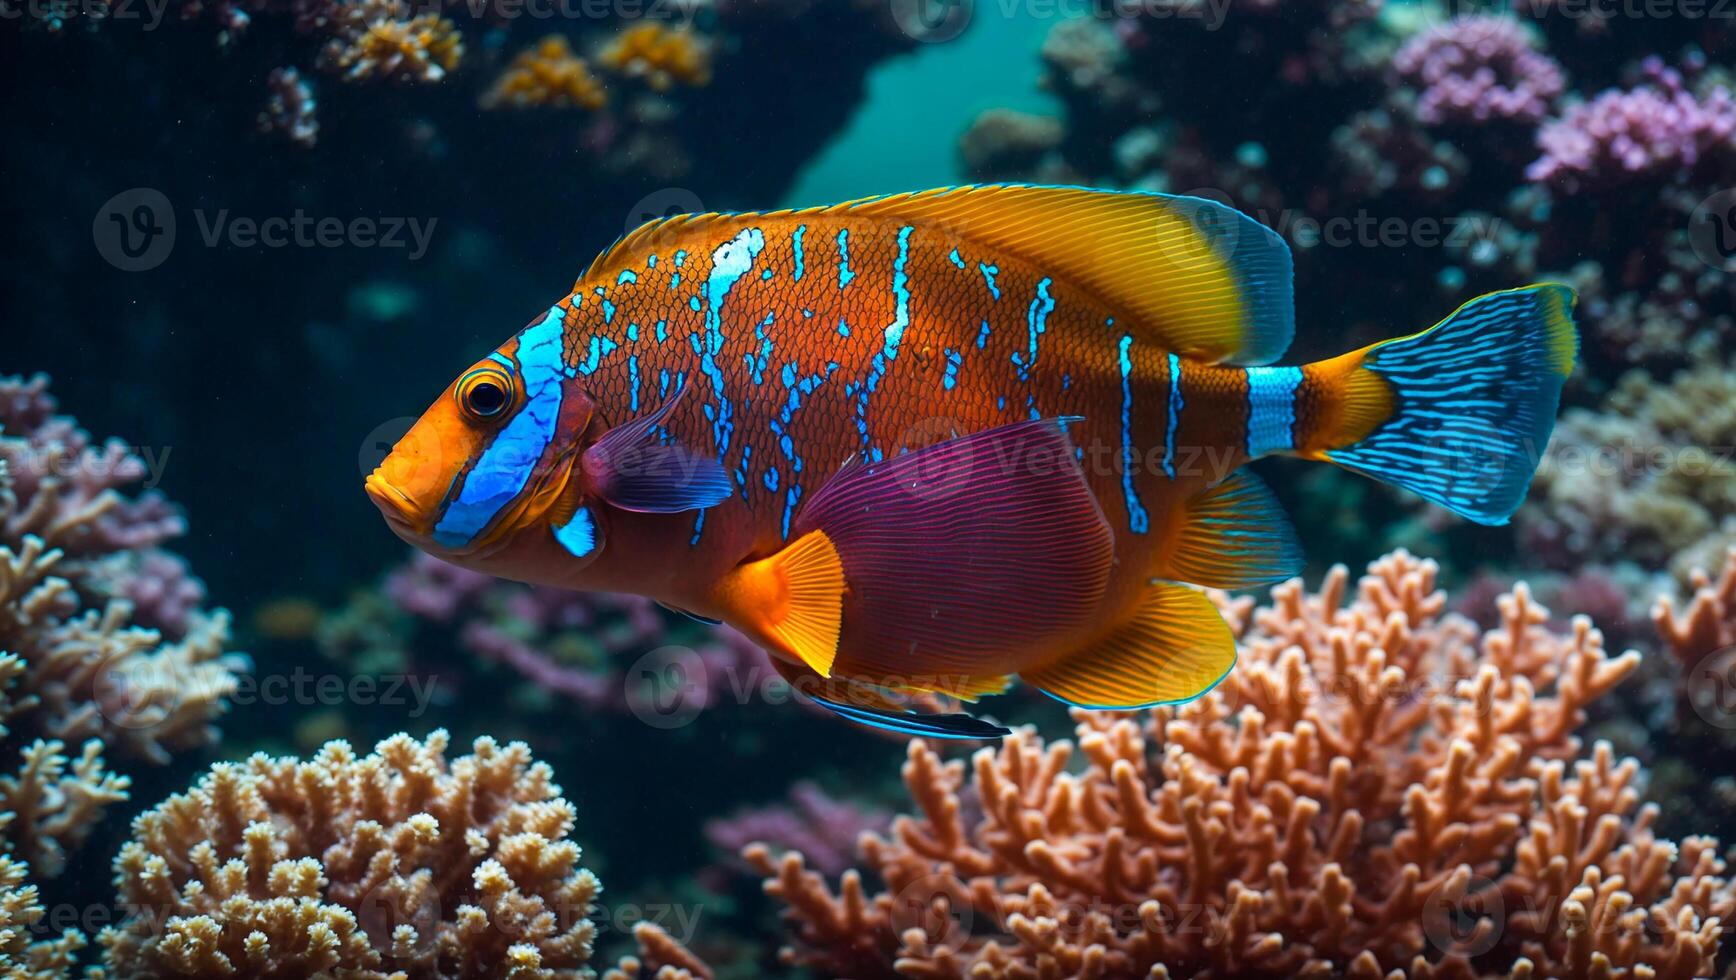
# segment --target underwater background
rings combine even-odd
[[[1297,0],[0,0],[0,217],[0,684],[0,959],[8,976],[495,977],[1010,976],[1696,977],[1729,975],[1736,887],[1725,862],[1736,827],[1736,10],[1721,0],[1524,0],[1502,3]],[[998,746],[914,741],[845,724],[794,695],[751,642],[635,597],[569,594],[498,581],[413,553],[384,526],[360,483],[456,370],[513,333],[623,232],[668,213],[803,206],[957,182],[1024,181],[1196,194],[1239,208],[1277,231],[1295,253],[1296,363],[1420,329],[1479,293],[1553,279],[1578,289],[1581,355],[1527,501],[1507,526],[1486,527],[1339,469],[1279,458],[1255,464],[1294,519],[1309,559],[1302,581],[1214,599],[1239,638],[1237,671],[1197,703],[1137,712],[1073,712],[1022,687],[977,707],[1021,729]]]

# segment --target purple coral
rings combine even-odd
[[[703,828],[706,839],[732,861],[748,844],[765,844],[780,852],[795,851],[804,854],[810,867],[835,878],[856,863],[857,842],[864,833],[881,834],[891,825],[891,815],[885,810],[833,798],[812,782],[802,781],[790,788],[789,802],[747,809],[728,817],[710,819]]]
[[[635,679],[625,669],[639,659],[682,640],[672,635],[672,620],[651,600],[640,596],[577,592],[509,583],[419,553],[387,576],[383,592],[394,606],[415,618],[457,628],[458,647],[469,656],[505,665],[542,690],[598,710],[632,709]],[[681,692],[685,709],[701,710],[715,703],[726,691],[749,692],[776,678],[762,651],[733,630],[716,626],[677,650],[692,675]]]
[[[1703,158],[1716,151],[1736,149],[1736,104],[1727,88],[1716,86],[1700,99],[1686,89],[1681,75],[1654,56],[1642,63],[1646,82],[1627,91],[1610,89],[1545,124],[1536,137],[1543,156],[1529,166],[1527,176],[1535,182],[1560,181],[1583,186],[1610,186],[1640,177],[1692,171]]]
[[[1398,77],[1418,90],[1417,117],[1426,124],[1479,123],[1499,120],[1533,124],[1545,117],[1566,87],[1560,65],[1535,48],[1531,37],[1520,23],[1505,16],[1479,15],[1458,18],[1420,33],[1403,46],[1392,61]]]

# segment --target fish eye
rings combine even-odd
[[[465,413],[477,420],[487,420],[497,417],[509,407],[513,398],[512,380],[503,372],[492,368],[484,368],[471,372],[461,379],[456,392],[459,404]]]

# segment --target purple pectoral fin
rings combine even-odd
[[[1072,444],[1059,420],[1038,420],[978,432],[877,463],[847,467],[825,485],[798,516],[796,534],[823,529],[840,556],[850,593],[845,632],[850,633],[853,669],[887,673],[980,675],[1006,672],[1001,661],[1013,652],[1028,652],[1071,640],[1086,626],[1103,593],[1112,560],[1113,539],[1074,457]]]
[[[596,495],[620,509],[645,513],[674,513],[711,507],[728,498],[734,492],[730,476],[717,459],[693,451],[678,444],[664,444],[658,437],[657,426],[684,394],[685,387],[672,395],[655,412],[628,422],[609,431],[583,454],[583,469]]]

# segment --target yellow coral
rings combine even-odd
[[[380,16],[365,22],[356,33],[347,38],[332,41],[327,50],[328,61],[351,79],[386,79],[408,82],[439,82],[460,63],[463,53],[463,38],[451,20],[430,12],[406,19],[390,16]]]
[[[710,47],[689,28],[671,28],[659,23],[645,22],[625,30],[603,49],[598,61],[614,72],[631,77],[643,78],[654,90],[666,91],[678,83],[694,87],[706,86],[711,80]]]
[[[560,107],[580,107],[592,110],[602,109],[607,104],[607,95],[602,84],[591,71],[586,61],[574,54],[564,36],[550,34],[534,48],[520,53],[509,68],[501,74],[481,100],[483,106],[490,109],[505,105],[517,107],[543,106]]]

